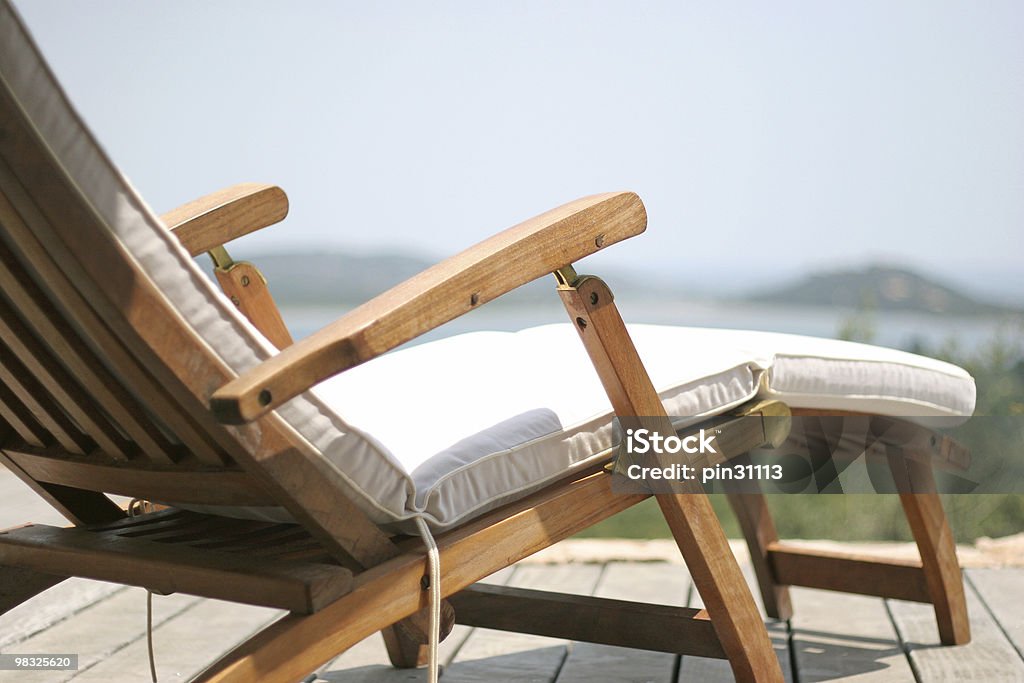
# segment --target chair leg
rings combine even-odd
[[[427,645],[403,629],[399,623],[384,629],[381,632],[391,664],[397,668],[415,668],[425,664],[427,656]]]
[[[419,613],[381,630],[389,659],[395,668],[414,668],[427,665],[428,660],[428,644],[424,639],[423,628],[417,626],[417,622],[423,627],[429,623],[429,613],[424,610]],[[441,601],[441,613],[440,636],[442,641],[449,635],[455,624],[455,611],[450,602],[446,599]]]
[[[929,595],[934,606],[941,643],[945,645],[960,645],[968,643],[971,637],[962,575],[956,555],[954,538],[935,486],[934,476],[930,464],[913,459],[903,458],[901,467],[905,467],[915,491],[925,491],[921,493],[900,493],[900,500],[919,550]],[[890,463],[896,467],[895,461],[891,458]]]
[[[783,682],[781,669],[754,601],[707,496],[702,491],[683,494],[656,496],[663,513],[693,578],[694,583],[703,600],[712,624],[731,666],[737,682]]]
[[[774,570],[769,559],[769,545],[779,540],[764,494],[760,493],[727,493],[727,499],[737,518],[748,547],[767,616],[776,619],[789,620],[792,615],[792,605],[788,586],[776,582]]]

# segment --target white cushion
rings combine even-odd
[[[287,403],[278,413],[333,466],[338,485],[378,523],[399,523],[423,513],[435,528],[449,526],[593,463],[610,449],[613,439],[609,404],[574,330],[567,324],[507,333],[481,332],[443,340],[390,354],[333,379]],[[974,402],[974,381],[960,368],[909,354],[875,347],[787,335],[635,325],[630,329],[642,358],[671,415],[691,420],[724,411],[757,395],[776,397],[796,405],[902,415],[970,415]],[[0,2],[0,70],[7,88],[26,110],[71,179],[109,230],[181,315],[231,369],[239,374],[274,353],[272,346],[220,294],[107,157],[71,107],[8,4]]]
[[[542,326],[517,332],[480,332],[461,335],[392,353],[323,383],[315,391],[352,426],[374,436],[375,442],[401,464],[416,486],[408,510],[426,514],[435,526],[449,526],[605,458],[613,443],[611,407],[573,327],[566,324]],[[773,333],[642,325],[630,325],[629,332],[670,416],[679,424],[719,413],[755,397],[777,398],[795,407],[841,409],[898,416],[966,416],[973,410],[975,392],[973,378],[956,366],[900,351],[842,341]],[[329,458],[344,458],[343,453],[327,452]]]

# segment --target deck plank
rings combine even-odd
[[[1024,658],[1024,568],[1005,568],[1003,569],[971,569],[966,572],[969,581],[1019,654]]]
[[[233,646],[272,621],[284,615],[284,611],[214,600],[199,600],[153,628],[153,636],[155,661],[159,681],[189,680]],[[73,683],[108,683],[112,681],[147,681],[150,675],[147,644],[144,635],[71,679]],[[157,602],[166,598],[154,595],[154,609]]]
[[[468,638],[446,670],[444,677],[446,683],[463,683],[485,681],[505,681],[509,683],[520,681],[542,682],[554,680],[566,657],[569,643],[562,639],[477,628]],[[508,583],[512,586],[590,595],[595,588],[602,570],[600,565],[527,565],[518,565]]]
[[[971,585],[966,586],[967,604],[973,638],[969,644],[956,647],[940,646],[934,612],[931,605],[892,600],[887,602],[898,632],[907,650],[919,683],[932,683],[951,681],[984,681],[988,683],[1024,681],[1024,662],[987,610]]]
[[[557,678],[557,683],[613,683],[619,681],[643,681],[671,683],[676,664],[677,657],[672,654],[577,642],[572,647]],[[602,597],[679,606],[686,605],[691,583],[685,567],[666,563],[639,563],[613,562],[606,565],[594,594]]]
[[[702,657],[685,656],[681,658],[677,683],[705,682],[710,683],[731,683],[735,680],[728,662],[724,660]],[[789,640],[790,636],[787,623],[770,619],[765,625],[774,650],[779,660],[784,678],[787,683],[793,683],[792,665],[790,655]],[[746,548],[733,548],[748,585],[753,595],[762,618],[766,618],[756,578]],[[695,587],[691,592],[688,606],[703,608],[704,604]]]
[[[58,683],[79,675],[136,640],[144,638],[146,626],[146,590],[139,588],[130,588],[115,593],[45,631],[5,649],[5,653],[30,653],[53,654],[75,653],[79,654],[79,671],[40,671],[0,672],[0,683],[12,682],[23,683]],[[202,599],[181,594],[162,597],[154,600],[154,627],[175,616]]]
[[[790,589],[795,612],[791,621],[794,656],[801,683],[841,679],[861,683],[900,683],[913,680],[913,673],[883,599],[805,588],[794,588]]]
[[[77,612],[124,589],[122,585],[85,579],[73,578],[60,583],[0,616],[0,651],[6,651],[9,646],[33,636],[72,616]]]

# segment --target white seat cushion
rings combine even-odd
[[[385,356],[329,381],[284,405],[278,412],[308,444],[332,464],[338,486],[378,523],[400,523],[422,513],[436,528],[452,525],[596,461],[613,445],[609,406],[574,330],[566,325],[534,328],[515,333],[477,333],[431,343]],[[974,381],[959,368],[909,354],[855,344],[763,333],[639,326],[631,329],[642,357],[671,414],[689,419],[724,411],[759,394],[780,398],[794,405],[907,415],[970,415],[974,402]],[[26,111],[69,178],[115,238],[185,320],[229,368],[240,374],[275,352],[272,347],[216,289],[106,156],[67,100],[19,21],[5,2],[0,5],[0,69],[2,84]]]
[[[474,332],[389,354],[323,383],[314,391],[355,429],[368,434],[411,476],[416,491],[405,511],[426,514],[435,527],[450,526],[606,457],[613,444],[611,407],[574,329],[567,323],[514,332]],[[773,333],[641,325],[632,325],[629,331],[668,412],[678,424],[719,413],[755,397],[778,398],[795,407],[850,410],[899,416],[965,416],[973,412],[974,380],[957,366],[899,351],[849,342]],[[344,461],[344,453],[327,451],[328,458]]]

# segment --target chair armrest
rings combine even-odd
[[[243,183],[209,194],[164,214],[160,217],[192,256],[209,251],[239,237],[279,222],[285,218],[289,208],[287,196],[281,188],[271,185],[252,183]]]
[[[644,232],[647,212],[638,196],[630,191],[589,196],[569,203],[510,228],[426,270],[378,296],[232,380],[213,394],[210,406],[219,421],[229,424],[241,424],[255,419],[321,381],[382,354],[505,293],[615,243]]]

